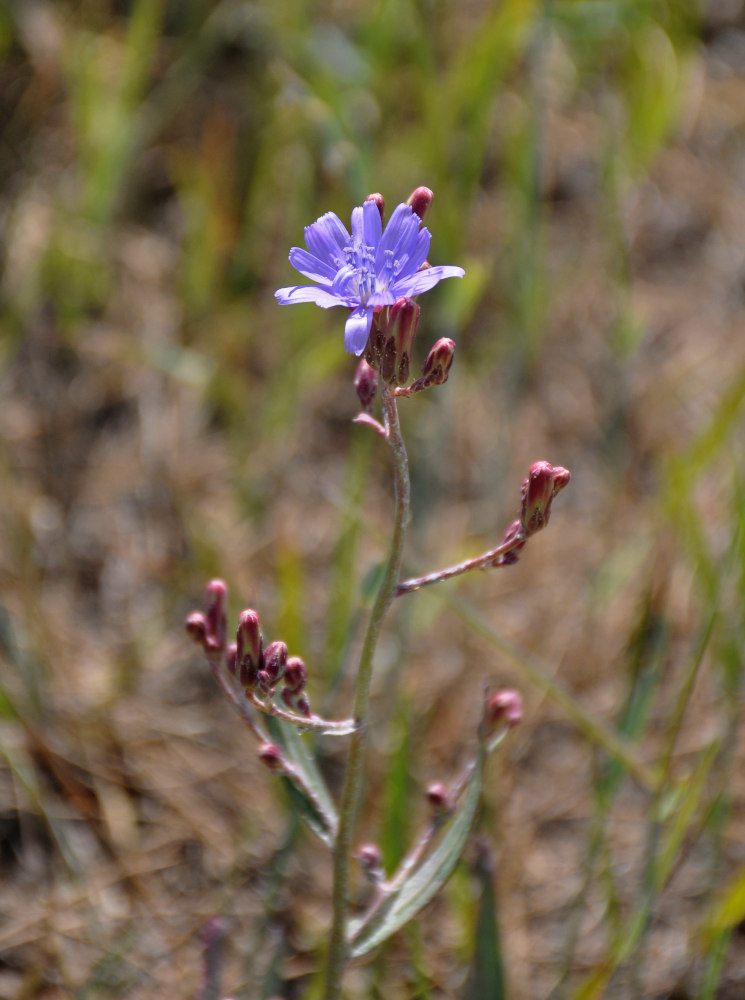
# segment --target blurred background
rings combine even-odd
[[[519,485],[535,459],[570,467],[573,480],[516,566],[472,575],[399,601],[377,656],[369,785],[359,839],[379,841],[389,871],[424,821],[427,782],[452,779],[473,752],[484,683],[516,685],[526,699],[525,720],[492,763],[476,839],[448,886],[416,923],[348,974],[349,999],[741,998],[745,990],[745,750],[740,733],[745,625],[745,17],[742,0],[254,0],[5,0],[0,6],[0,323],[0,998],[198,997],[204,925],[215,914],[225,921],[223,997],[315,999],[329,917],[330,858],[299,822],[182,628],[212,575],[228,580],[233,617],[247,605],[260,610],[266,639],[281,638],[308,662],[315,710],[344,716],[374,570],[384,555],[391,514],[390,458],[372,433],[355,425],[354,359],[342,352],[344,310],[276,306],[273,289],[296,282],[286,255],[315,217],[332,209],[344,220],[371,190],[384,192],[390,210],[420,184],[433,188],[431,263],[465,266],[466,273],[423,296],[416,363],[440,335],[458,342],[449,383],[400,404],[414,481],[409,570],[422,573],[495,547],[519,508]],[[331,786],[339,787],[344,748],[327,738],[316,747]],[[609,755],[609,732],[624,739],[624,751]]]

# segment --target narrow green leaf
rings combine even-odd
[[[475,867],[475,875],[481,886],[475,934],[475,944],[473,958],[464,993],[464,1000],[504,1000],[507,996],[497,915],[497,907],[492,859],[484,847]]]
[[[395,875],[391,882],[393,887],[380,907],[367,919],[363,918],[352,924],[350,938],[350,955],[356,957],[366,954],[401,928],[427,905],[451,875],[459,860],[471,830],[479,801],[486,753],[484,748],[480,747],[473,771],[469,778],[458,807],[446,824],[436,847],[427,857],[397,884]]]
[[[295,726],[274,717],[267,717],[266,721],[267,727],[273,739],[277,742],[290,762],[298,771],[315,799],[314,803],[295,782],[288,778],[282,779],[291,801],[307,824],[319,838],[329,845],[333,843],[338,825],[336,808],[313,755],[308,750]]]

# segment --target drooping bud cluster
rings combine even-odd
[[[535,533],[548,524],[553,499],[569,482],[571,477],[570,472],[562,467],[555,467],[545,461],[538,461],[531,466],[528,477],[521,486],[521,496],[522,504],[520,522],[526,538]]]
[[[211,659],[222,655],[228,670],[248,694],[258,690],[261,696],[272,698],[281,684],[281,698],[289,708],[306,717],[311,715],[310,704],[305,690],[307,682],[307,668],[301,657],[289,656],[286,644],[280,640],[274,641],[265,647],[258,613],[250,608],[242,611],[239,617],[235,643],[226,644],[227,628],[227,587],[222,580],[212,580],[207,588],[207,611],[190,614],[185,625],[191,639],[199,644]]]

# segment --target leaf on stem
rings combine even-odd
[[[350,926],[350,956],[357,957],[366,954],[401,928],[427,905],[448,879],[457,865],[472,828],[481,792],[486,751],[484,745],[480,745],[473,769],[467,780],[458,804],[452,815],[442,825],[436,845],[417,865],[405,859],[388,885],[387,892],[381,904]]]
[[[267,727],[273,738],[280,746],[286,758],[302,778],[305,789],[289,776],[284,779],[294,805],[298,807],[299,814],[316,835],[329,846],[333,844],[338,826],[338,818],[334,803],[314,758],[304,744],[301,736],[295,726],[270,716],[267,720]]]

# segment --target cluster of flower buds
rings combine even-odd
[[[386,306],[375,312],[370,335],[365,353],[365,360],[372,369],[379,372],[383,381],[392,386],[404,386],[409,382],[412,350],[420,315],[420,306],[411,298],[399,297],[392,306]]]
[[[548,524],[553,499],[569,483],[571,476],[569,471],[562,467],[555,467],[545,461],[538,461],[531,466],[528,477],[521,486],[521,497],[522,503],[520,521],[525,537],[529,537]]]
[[[413,298],[401,296],[391,305],[375,309],[370,334],[363,360],[357,370],[355,385],[364,411],[368,412],[377,390],[378,383],[377,372],[386,384],[399,389],[407,387],[410,379],[413,345],[420,317],[420,308]],[[437,342],[428,354],[420,377],[409,387],[406,394],[446,382],[452,364],[454,347],[453,341],[445,338]],[[414,190],[407,201],[415,215],[422,221],[433,201],[433,193],[429,188],[421,186]],[[365,201],[374,201],[384,222],[385,204],[382,194],[373,193]],[[420,271],[430,267],[429,261],[423,261]]]
[[[272,641],[264,649],[258,612],[248,609],[240,613],[236,638],[234,662],[229,659],[229,667],[246,692],[257,690],[263,695],[273,696],[279,685],[283,684],[281,696],[287,706],[306,716],[310,716],[310,706],[305,690],[307,679],[307,667],[299,656],[289,656],[287,645],[281,640]]]
[[[185,626],[189,636],[204,649],[206,655],[212,659],[224,655],[228,669],[246,692],[258,691],[261,695],[272,697],[281,683],[281,698],[289,708],[306,717],[311,715],[310,704],[305,690],[307,682],[307,667],[299,656],[289,656],[286,644],[281,640],[272,642],[265,648],[258,613],[251,609],[243,610],[239,616],[235,643],[227,645],[227,587],[222,580],[212,580],[207,586],[207,608],[205,613],[195,612],[189,615]]]

